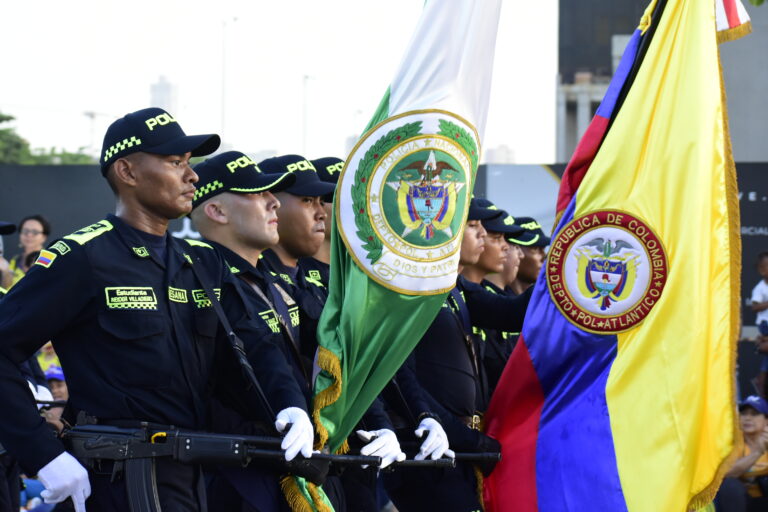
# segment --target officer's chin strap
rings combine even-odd
[[[198,265],[193,263],[191,266],[194,273],[212,304],[218,318],[227,333],[227,338],[240,365],[246,379],[256,392],[264,407],[268,415],[274,420],[276,415],[263,390],[247,357],[243,342],[234,332],[224,312],[220,302],[212,289],[206,276],[204,276],[205,271],[201,268],[202,264]],[[196,259],[199,264],[200,259]]]

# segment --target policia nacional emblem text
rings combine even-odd
[[[478,141],[473,127],[453,114],[440,111],[416,111],[391,118],[368,132],[351,154],[340,178],[341,195],[336,207],[341,211],[353,209],[354,215],[337,214],[341,234],[357,263],[370,277],[387,288],[406,294],[432,294],[444,292],[452,287],[458,262],[460,243],[478,157]]]

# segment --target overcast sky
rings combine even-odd
[[[98,153],[106,126],[118,116],[148,106],[151,86],[161,75],[177,86],[177,109],[173,114],[188,133],[220,132],[228,146],[248,152],[304,153],[311,158],[330,155],[343,156],[348,137],[361,133],[395,72],[423,6],[423,0],[259,0],[255,1],[137,0],[118,2],[111,0],[54,1],[40,0],[33,2],[4,2],[0,19],[0,46],[3,50],[3,71],[0,80],[0,111],[17,116],[15,127],[35,147],[55,146],[70,149],[95,145]],[[557,67],[557,0],[506,0],[502,10],[485,148],[507,145],[518,163],[552,163],[555,149],[555,90]],[[95,111],[92,121],[85,113]]]

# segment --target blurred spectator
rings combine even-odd
[[[27,257],[33,252],[42,250],[51,230],[49,222],[42,215],[34,215],[23,218],[19,225],[20,241],[20,245],[22,252],[10,260],[7,272],[3,272],[1,286],[7,289],[20,280],[26,273],[31,265],[27,265]]]
[[[719,512],[755,512],[768,510],[768,452],[768,403],[763,398],[753,395],[740,402],[739,408],[741,429],[744,437],[744,448],[741,456],[727,473],[719,491],[715,503]]]
[[[757,349],[762,355],[762,359],[758,381],[758,386],[759,392],[764,398],[766,395],[766,375],[768,375],[768,343],[764,342],[768,335],[768,252],[762,252],[758,255],[756,268],[762,279],[757,283],[753,289],[751,297],[751,310],[757,313],[755,322],[758,327],[760,335],[757,340]]]
[[[8,235],[13,233],[17,230],[14,224],[8,222],[0,221],[0,298],[5,295],[6,291],[3,287],[4,280],[4,276],[10,274],[10,266],[8,261],[3,257],[4,251],[4,243],[2,235]]]
[[[46,370],[45,375],[53,400],[66,402],[69,398],[67,386],[63,371],[60,366],[51,366]],[[41,408],[41,413],[45,420],[60,432],[64,428],[61,418],[64,408],[63,406],[54,406]]]
[[[39,365],[43,372],[47,372],[51,366],[61,367],[58,356],[55,351],[51,342],[49,341],[43,346],[37,356],[37,360]]]

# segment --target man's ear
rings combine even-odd
[[[114,180],[118,183],[126,185],[130,187],[135,187],[137,182],[136,171],[137,173],[137,167],[131,159],[124,157],[117,160],[112,164]]]
[[[228,224],[229,221],[226,209],[221,201],[212,200],[204,204],[203,207],[205,215],[213,222],[217,224]]]

